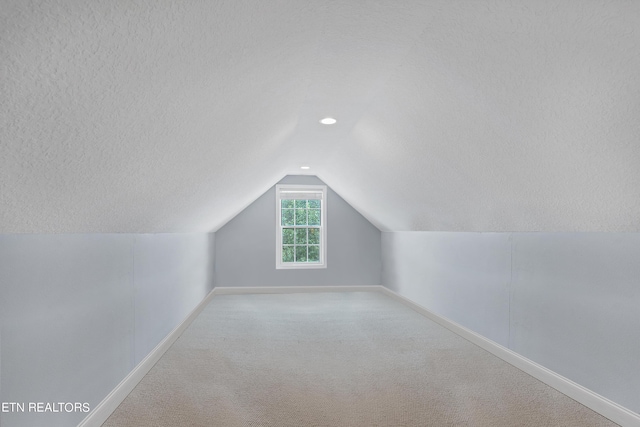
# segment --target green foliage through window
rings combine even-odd
[[[289,200],[283,199],[281,202],[281,225],[287,228],[282,228],[282,261],[286,263],[315,262],[320,262],[320,236],[321,216],[321,200]]]
[[[283,258],[283,262],[293,262],[295,261],[294,254],[295,254],[293,245],[289,246],[283,246],[282,254]]]
[[[283,230],[282,243],[286,245],[290,244],[294,244],[294,228],[286,228],[284,229]]]
[[[300,245],[306,245],[307,243],[307,228],[297,228],[295,232],[295,244]]]
[[[311,262],[319,262],[320,258],[319,253],[319,246],[315,245],[309,245],[308,248],[308,261]]]
[[[308,228],[308,243],[311,244],[319,244],[320,242],[320,229],[318,228]]]
[[[307,248],[306,244],[301,246],[296,246],[295,251],[296,262],[306,262],[307,260]]]

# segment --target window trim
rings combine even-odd
[[[287,184],[276,184],[276,269],[318,269],[327,268],[327,185],[309,185]],[[320,262],[316,263],[306,263],[302,262],[298,263],[284,263],[282,260],[282,229],[286,227],[281,226],[281,217],[282,213],[281,204],[281,200],[286,199],[282,193],[283,191],[292,192],[308,192],[310,191],[322,194],[321,199],[321,206],[320,213],[321,217],[320,224]]]

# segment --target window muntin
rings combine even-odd
[[[326,268],[326,186],[313,186],[279,185],[276,187],[277,197],[277,233],[276,268]]]

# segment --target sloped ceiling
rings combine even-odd
[[[0,0],[0,232],[183,232],[216,230],[286,174],[299,174],[304,164],[382,230],[521,231],[640,231],[640,2],[583,0],[561,1],[299,1],[188,1]],[[317,123],[325,115],[339,119],[332,127]]]

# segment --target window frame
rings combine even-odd
[[[318,269],[327,268],[327,185],[322,185],[276,184],[276,269]],[[321,193],[320,214],[320,223],[319,227],[313,226],[313,228],[320,228],[320,241],[319,248],[320,262],[282,262],[282,238],[283,228],[296,228],[296,226],[282,226],[282,214],[281,201],[289,199],[288,197],[283,197],[286,193],[283,192],[308,192]],[[296,198],[299,200],[306,200],[301,198]],[[306,228],[310,228],[307,224]]]

